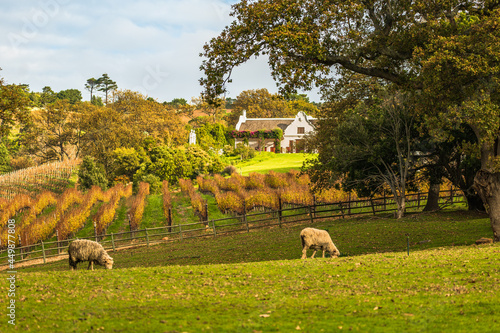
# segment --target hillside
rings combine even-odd
[[[462,203],[454,203],[441,211],[430,213],[410,213],[399,221],[387,213],[352,218],[320,219],[314,222],[295,222],[220,235],[207,233],[205,237],[165,241],[157,245],[137,246],[117,251],[107,250],[116,263],[111,271],[98,266],[95,271],[87,271],[84,262],[75,273],[69,270],[67,259],[36,266],[16,267],[16,324],[12,331],[41,332],[100,331],[111,332],[137,331],[160,332],[271,332],[284,331],[324,332],[344,330],[359,332],[419,332],[468,331],[472,328],[488,332],[499,310],[500,250],[498,245],[473,246],[475,239],[491,236],[491,228],[487,214],[464,211]],[[342,254],[340,258],[321,258],[301,260],[300,230],[307,226],[328,230]],[[165,225],[161,195],[147,195],[142,222],[143,227]],[[182,224],[198,220],[184,194],[173,190],[174,219]],[[128,230],[127,211],[134,200],[121,198],[108,232]],[[93,235],[92,223],[88,223],[76,236],[88,237]],[[222,213],[211,209],[210,218],[224,217]],[[215,207],[214,196],[204,194],[211,207]],[[106,203],[94,207],[94,213]]]
[[[280,228],[276,226],[253,229],[249,232],[242,232],[216,236],[208,234],[207,237],[185,239],[181,241],[166,242],[155,246],[141,246],[123,251],[118,251],[112,254],[115,259],[115,268],[148,267],[170,265],[203,265],[266,261],[301,258],[301,248],[299,236],[300,230],[307,226],[328,230],[334,242],[344,256],[349,257],[367,254],[407,251],[407,245],[410,244],[410,252],[439,247],[472,245],[480,237],[490,237],[491,229],[486,214],[456,210],[422,214],[410,214],[401,220],[397,220],[391,217],[362,217],[321,221],[313,223],[297,223],[287,224]],[[22,268],[23,271],[66,271],[69,263],[65,260],[40,266]]]

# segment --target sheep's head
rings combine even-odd
[[[336,246],[332,244],[330,245],[329,245],[327,250],[331,256],[332,257],[338,257],[340,256],[340,252],[336,247]]]
[[[106,269],[112,269],[113,264],[114,262],[113,258],[108,256],[109,257],[105,258],[103,263]]]

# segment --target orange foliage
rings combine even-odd
[[[169,212],[168,214],[170,208],[172,208],[172,199],[169,187],[168,181],[164,180],[162,184],[162,194],[163,208],[164,216],[168,218]]]
[[[137,230],[139,227],[142,220],[144,210],[145,206],[145,201],[146,197],[149,193],[149,183],[141,182],[139,185],[139,189],[137,194],[133,201],[132,200],[132,205],[129,213],[130,217],[131,226],[133,230]]]
[[[112,188],[109,201],[106,204],[102,205],[92,219],[95,224],[96,228],[96,232],[99,234],[104,233],[107,227],[111,224],[114,219],[115,215],[119,202],[122,197],[128,197],[132,195],[132,184],[128,184],[126,188],[123,184],[118,184]]]
[[[182,192],[188,195],[191,201],[191,204],[195,212],[197,212],[205,221],[208,217],[208,212],[206,208],[206,201],[201,197],[200,193],[196,191],[191,180],[189,179],[179,179],[179,183]]]

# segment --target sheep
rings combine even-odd
[[[327,231],[308,227],[302,230],[300,234],[302,245],[302,259],[306,259],[306,253],[308,249],[313,249],[314,251],[311,257],[313,259],[318,249],[323,251],[323,258],[325,258],[325,251],[329,253],[333,257],[338,257],[340,254],[339,250],[336,247]]]
[[[102,245],[96,242],[90,240],[78,239],[70,243],[68,248],[69,258],[69,264],[72,270],[76,270],[78,262],[89,261],[88,269],[94,270],[93,263],[95,263],[103,266],[107,269],[112,269],[113,263],[113,258],[110,257],[102,246]]]

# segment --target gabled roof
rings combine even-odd
[[[278,128],[282,129],[284,132],[288,126],[298,119],[299,121],[303,119],[313,127],[315,127],[316,120],[318,119],[308,116],[302,111],[298,112],[295,118],[246,118],[246,112],[245,109],[240,117],[236,127],[237,131],[247,131],[268,130],[272,130]]]
[[[285,131],[288,126],[294,121],[294,118],[279,119],[273,118],[266,119],[264,118],[250,118],[243,122],[240,127],[238,131],[248,131],[267,130],[271,130],[279,128]]]

